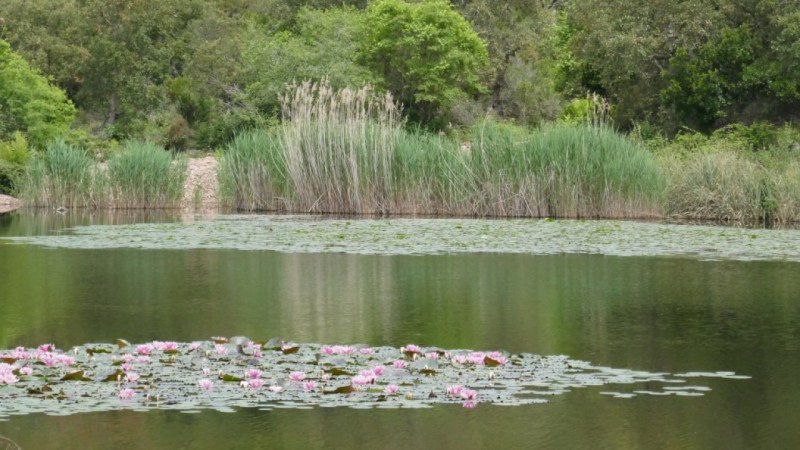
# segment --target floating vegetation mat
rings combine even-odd
[[[698,377],[749,378],[730,372],[698,372],[672,375],[596,366],[564,356],[545,356],[418,347],[411,344],[401,348],[340,345],[299,344],[273,339],[267,342],[256,342],[241,337],[189,343],[158,342],[136,345],[120,340],[115,344],[89,344],[62,351],[47,343],[36,349],[17,348],[0,352],[0,417],[34,413],[65,415],[89,411],[167,409],[194,412],[204,409],[231,411],[238,407],[257,407],[263,409],[329,407],[372,408],[421,408],[443,403],[459,404],[472,409],[480,404],[519,405],[546,403],[549,397],[587,386],[604,386],[603,394],[623,398],[645,395],[701,396],[711,389],[700,385],[691,385],[687,382]],[[648,390],[636,389],[646,384]]]
[[[687,256],[705,259],[768,260],[800,261],[800,230],[760,230],[722,227],[615,221],[545,220],[516,219],[512,220],[451,219],[321,219],[307,216],[223,215],[214,219],[182,223],[146,223],[126,225],[81,226],[46,235],[4,238],[8,241],[61,248],[93,249],[112,248],[173,249],[219,249],[270,250],[282,252],[338,252],[358,254],[431,254],[486,252],[542,254],[583,253],[625,256]]]

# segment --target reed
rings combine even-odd
[[[218,167],[220,197],[231,207],[242,210],[286,211],[291,209],[292,201],[292,194],[288,184],[285,159],[280,144],[280,137],[275,130],[255,130],[237,135],[225,151]]]
[[[98,194],[96,187],[96,177],[94,161],[83,151],[67,144],[62,141],[54,141],[46,145],[45,152],[31,160],[24,173],[18,186],[20,198],[24,200],[29,206],[50,207],[92,207],[96,205]]]
[[[764,202],[765,196],[765,171],[761,166],[731,151],[715,151],[708,153],[695,153],[682,158],[668,158],[663,162],[669,180],[667,194],[667,212],[670,216],[687,219],[698,219],[740,223],[758,222],[765,218]]]
[[[489,124],[477,129],[472,139],[471,163],[476,185],[476,214],[485,215],[546,217],[598,218],[631,218],[656,217],[661,214],[665,181],[660,169],[649,153],[608,127],[593,124],[555,125],[530,131]]]
[[[589,124],[555,126],[533,131],[489,122],[478,127],[466,142],[403,127],[402,117],[391,96],[377,96],[368,88],[333,91],[325,81],[316,84],[308,82],[291,86],[282,98],[283,124],[272,130],[257,130],[239,136],[225,151],[220,165],[221,196],[238,209],[341,213],[556,217],[649,217],[661,214],[664,179],[650,154],[628,139],[603,125]]]
[[[114,155],[108,162],[104,185],[106,207],[129,209],[158,209],[179,207],[183,197],[183,189],[186,172],[186,160],[182,158],[174,160],[170,152],[152,143],[137,141],[128,141],[118,154]]]

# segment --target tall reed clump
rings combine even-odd
[[[664,176],[651,155],[628,138],[603,125],[591,124],[562,124],[529,131],[488,123],[476,129],[471,142],[471,165],[475,186],[474,213],[481,215],[549,217],[633,218],[656,217],[662,215]]]
[[[778,223],[788,223],[800,221],[800,162],[794,161],[785,166],[783,170],[775,174],[772,185],[772,195],[774,210],[771,215],[773,220]]]
[[[688,219],[710,219],[727,222],[748,223],[764,220],[765,216],[764,202],[768,195],[769,184],[762,167],[732,151],[715,151],[707,153],[695,153],[682,158],[667,159],[664,165],[668,175],[667,212],[670,216]]]
[[[244,210],[258,210],[281,211],[291,210],[293,206],[290,200],[293,196],[292,190],[288,183],[285,157],[283,153],[279,131],[273,130],[254,130],[237,135],[227,148],[218,167],[219,190],[221,198],[234,208]]]
[[[359,213],[388,212],[393,192],[392,165],[396,141],[402,125],[401,114],[391,95],[376,96],[368,85],[357,90],[349,88],[333,90],[324,79],[321,83],[306,82],[290,86],[281,98],[283,123],[280,135],[285,159],[286,175],[294,190],[294,202],[297,208],[314,212]]]
[[[254,131],[238,136],[226,150],[221,161],[219,177],[223,199],[234,207],[253,210],[280,210],[337,213],[386,213],[390,211],[394,197],[393,165],[396,142],[402,130],[402,119],[399,109],[390,95],[376,96],[368,85],[358,90],[347,88],[334,91],[326,80],[318,83],[307,82],[290,85],[281,97],[283,123],[274,130]]]
[[[46,145],[44,153],[33,158],[24,172],[18,187],[20,196],[28,205],[35,206],[60,207],[92,207],[96,205],[98,194],[96,187],[95,166],[91,157],[84,151],[71,146],[62,141],[54,141]]]
[[[152,143],[137,141],[129,141],[118,154],[114,155],[108,162],[105,181],[108,202],[106,206],[125,209],[136,208],[156,209],[178,207],[182,201],[187,162],[182,158],[174,160],[171,153]]]

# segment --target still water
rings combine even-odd
[[[172,340],[187,341],[237,335],[261,339],[278,336],[298,342],[349,343],[399,347],[411,343],[427,346],[566,355],[598,365],[656,372],[731,371],[753,377],[747,380],[705,379],[702,384],[712,389],[700,398],[643,396],[623,400],[601,395],[602,387],[579,388],[542,405],[510,406],[481,405],[471,411],[456,405],[438,405],[428,409],[240,409],[233,413],[205,411],[193,415],[172,411],[86,413],[57,417],[35,414],[0,420],[0,433],[27,449],[90,448],[585,448],[637,449],[642,448],[796,448],[800,443],[797,411],[800,393],[800,263],[773,258],[766,261],[697,258],[690,256],[611,256],[600,254],[449,253],[426,255],[285,252],[215,248],[67,248],[0,240],[0,349],[54,342],[60,349],[89,342]],[[181,221],[180,217],[99,216],[19,213],[0,217],[0,236],[52,235],[75,225]],[[800,241],[800,230],[781,235],[787,246]]]

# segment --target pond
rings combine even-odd
[[[296,343],[343,344],[398,348],[409,344],[446,349],[502,350],[506,355],[562,355],[600,367],[676,375],[694,372],[734,372],[743,378],[705,377],[687,380],[702,396],[646,395],[665,388],[657,381],[570,388],[540,404],[509,405],[481,402],[472,410],[458,403],[434,402],[422,408],[321,407],[278,402],[259,406],[194,410],[120,408],[55,416],[42,413],[0,416],[0,434],[27,448],[483,448],[788,448],[800,443],[795,411],[800,401],[800,231],[742,229],[626,222],[434,220],[372,220],[261,216],[176,217],[171,215],[17,213],[0,217],[0,350],[52,342],[62,349],[123,338],[135,344],[161,340],[184,342],[207,341],[213,336],[241,336],[266,340],[276,336]]]

